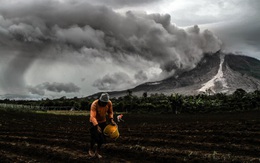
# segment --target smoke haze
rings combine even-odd
[[[159,2],[146,0],[138,1],[125,1],[111,0],[104,2],[98,0],[94,4],[89,1],[69,0],[65,1],[49,0],[8,1],[4,0],[1,4],[0,9],[0,48],[2,60],[1,65],[0,94],[24,94],[28,93],[42,95],[46,95],[46,91],[59,93],[78,93],[83,96],[100,90],[104,91],[109,90],[119,90],[128,88],[144,82],[157,80],[174,75],[180,71],[188,70],[194,68],[201,59],[204,53],[211,52],[216,52],[222,48],[222,42],[214,33],[207,29],[203,30],[197,25],[185,29],[177,26],[172,20],[172,16],[168,14],[138,12],[134,11],[118,12],[114,9],[119,9],[123,7],[131,7],[148,3],[149,5]]]
[[[78,92],[79,92],[80,88],[74,84],[72,83],[59,83],[53,82],[55,83],[44,82],[46,83],[43,83],[33,87],[28,87],[28,89],[32,94],[45,95],[45,91],[57,92],[61,93],[60,92],[64,91],[65,93]]]

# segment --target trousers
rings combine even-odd
[[[90,146],[93,150],[94,145],[97,144],[99,149],[103,143],[104,144],[106,141],[105,134],[104,136],[103,131],[107,124],[105,123],[107,122],[100,123],[97,125],[101,128],[102,132],[103,133],[98,132],[97,127],[98,126],[94,126],[93,123],[90,122],[90,129],[89,127],[90,133],[90,138],[91,136],[90,142]]]

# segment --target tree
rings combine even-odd
[[[143,95],[144,98],[147,98],[148,95],[147,92],[144,92]]]
[[[77,110],[81,108],[80,103],[76,102],[74,102],[73,107],[76,111]]]
[[[127,91],[127,95],[132,96],[132,90],[128,89]]]
[[[234,97],[239,98],[243,97],[247,92],[244,90],[240,88],[238,89],[236,89],[236,90],[233,94]]]
[[[173,93],[169,98],[170,103],[171,107],[175,112],[175,114],[177,114],[181,112],[183,103],[183,99],[182,95],[177,94],[173,95]]]

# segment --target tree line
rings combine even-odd
[[[158,94],[151,94],[148,96],[147,92],[143,92],[143,96],[140,97],[133,95],[131,90],[127,91],[125,96],[120,97],[111,99],[115,112],[144,113],[176,114],[185,113],[206,113],[215,112],[213,113],[222,112],[244,111],[251,110],[260,110],[260,91],[248,92],[242,89],[238,89],[232,94],[219,93],[211,95],[209,94],[187,95],[183,95],[174,93],[170,95]],[[66,110],[89,110],[92,102],[96,99],[92,97],[78,98],[77,97],[71,98],[66,98],[65,96],[57,99],[27,100],[10,100],[8,99],[0,100],[0,103],[10,104],[29,105],[32,109],[34,105],[35,106],[41,106],[37,108],[53,110],[59,108]]]

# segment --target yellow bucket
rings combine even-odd
[[[119,136],[118,126],[117,125],[113,125],[109,124],[104,128],[103,134],[104,132],[104,135],[112,139],[116,140]]]

